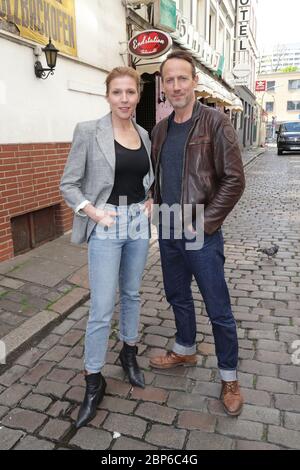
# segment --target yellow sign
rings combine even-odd
[[[50,37],[57,48],[62,52],[73,56],[77,56],[75,13],[74,0],[0,0],[0,18],[14,24],[20,32],[20,36],[42,44],[47,44]]]

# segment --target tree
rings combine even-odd
[[[281,69],[280,68],[280,72],[286,73],[291,72],[296,72],[298,71],[298,67],[296,66],[288,66],[286,67],[285,67]]]

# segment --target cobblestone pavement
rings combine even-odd
[[[152,245],[142,288],[141,340],[139,350],[139,362],[145,372],[147,387],[143,390],[130,387],[117,360],[121,345],[117,338],[117,304],[107,358],[107,364],[103,371],[108,383],[107,393],[94,420],[86,427],[76,432],[73,425],[84,391],[84,381],[81,373],[84,335],[89,301],[76,309],[41,341],[37,342],[13,363],[0,377],[0,449],[52,449],[56,448],[109,449],[118,450],[137,449],[300,449],[300,372],[300,352],[292,363],[293,342],[300,339],[300,257],[299,253],[300,213],[300,155],[285,155],[278,158],[272,149],[260,159],[247,171],[247,188],[242,199],[224,226],[227,278],[238,328],[240,351],[239,377],[245,399],[244,412],[237,418],[227,417],[219,403],[220,381],[217,373],[212,333],[201,298],[194,284],[193,288],[197,314],[198,367],[178,368],[166,371],[152,371],[149,366],[149,358],[171,346],[175,330],[173,314],[164,298],[161,270],[157,245]],[[268,246],[275,242],[280,246],[277,256],[270,260],[256,249]],[[122,437],[114,438],[114,432],[120,433]]]

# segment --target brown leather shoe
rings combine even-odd
[[[243,404],[243,397],[241,393],[238,381],[231,381],[230,382],[222,381],[222,387],[221,394],[220,398],[226,413],[232,416],[236,416],[240,414],[242,410]]]
[[[168,351],[165,356],[157,356],[150,359],[150,365],[155,368],[163,369],[167,369],[183,365],[184,366],[195,366],[197,363],[197,358],[196,354],[190,355],[180,355],[172,351]]]

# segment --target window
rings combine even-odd
[[[300,132],[300,123],[296,121],[297,122],[290,122],[282,124],[282,125],[280,130],[284,132]]]
[[[267,91],[275,91],[275,81],[267,81]]]
[[[290,111],[300,110],[300,101],[288,101],[287,104],[287,110]]]
[[[266,102],[266,112],[273,112],[274,108],[274,102]]]
[[[300,79],[296,79],[294,80],[289,80],[288,87],[289,91],[290,90],[300,89]]]

